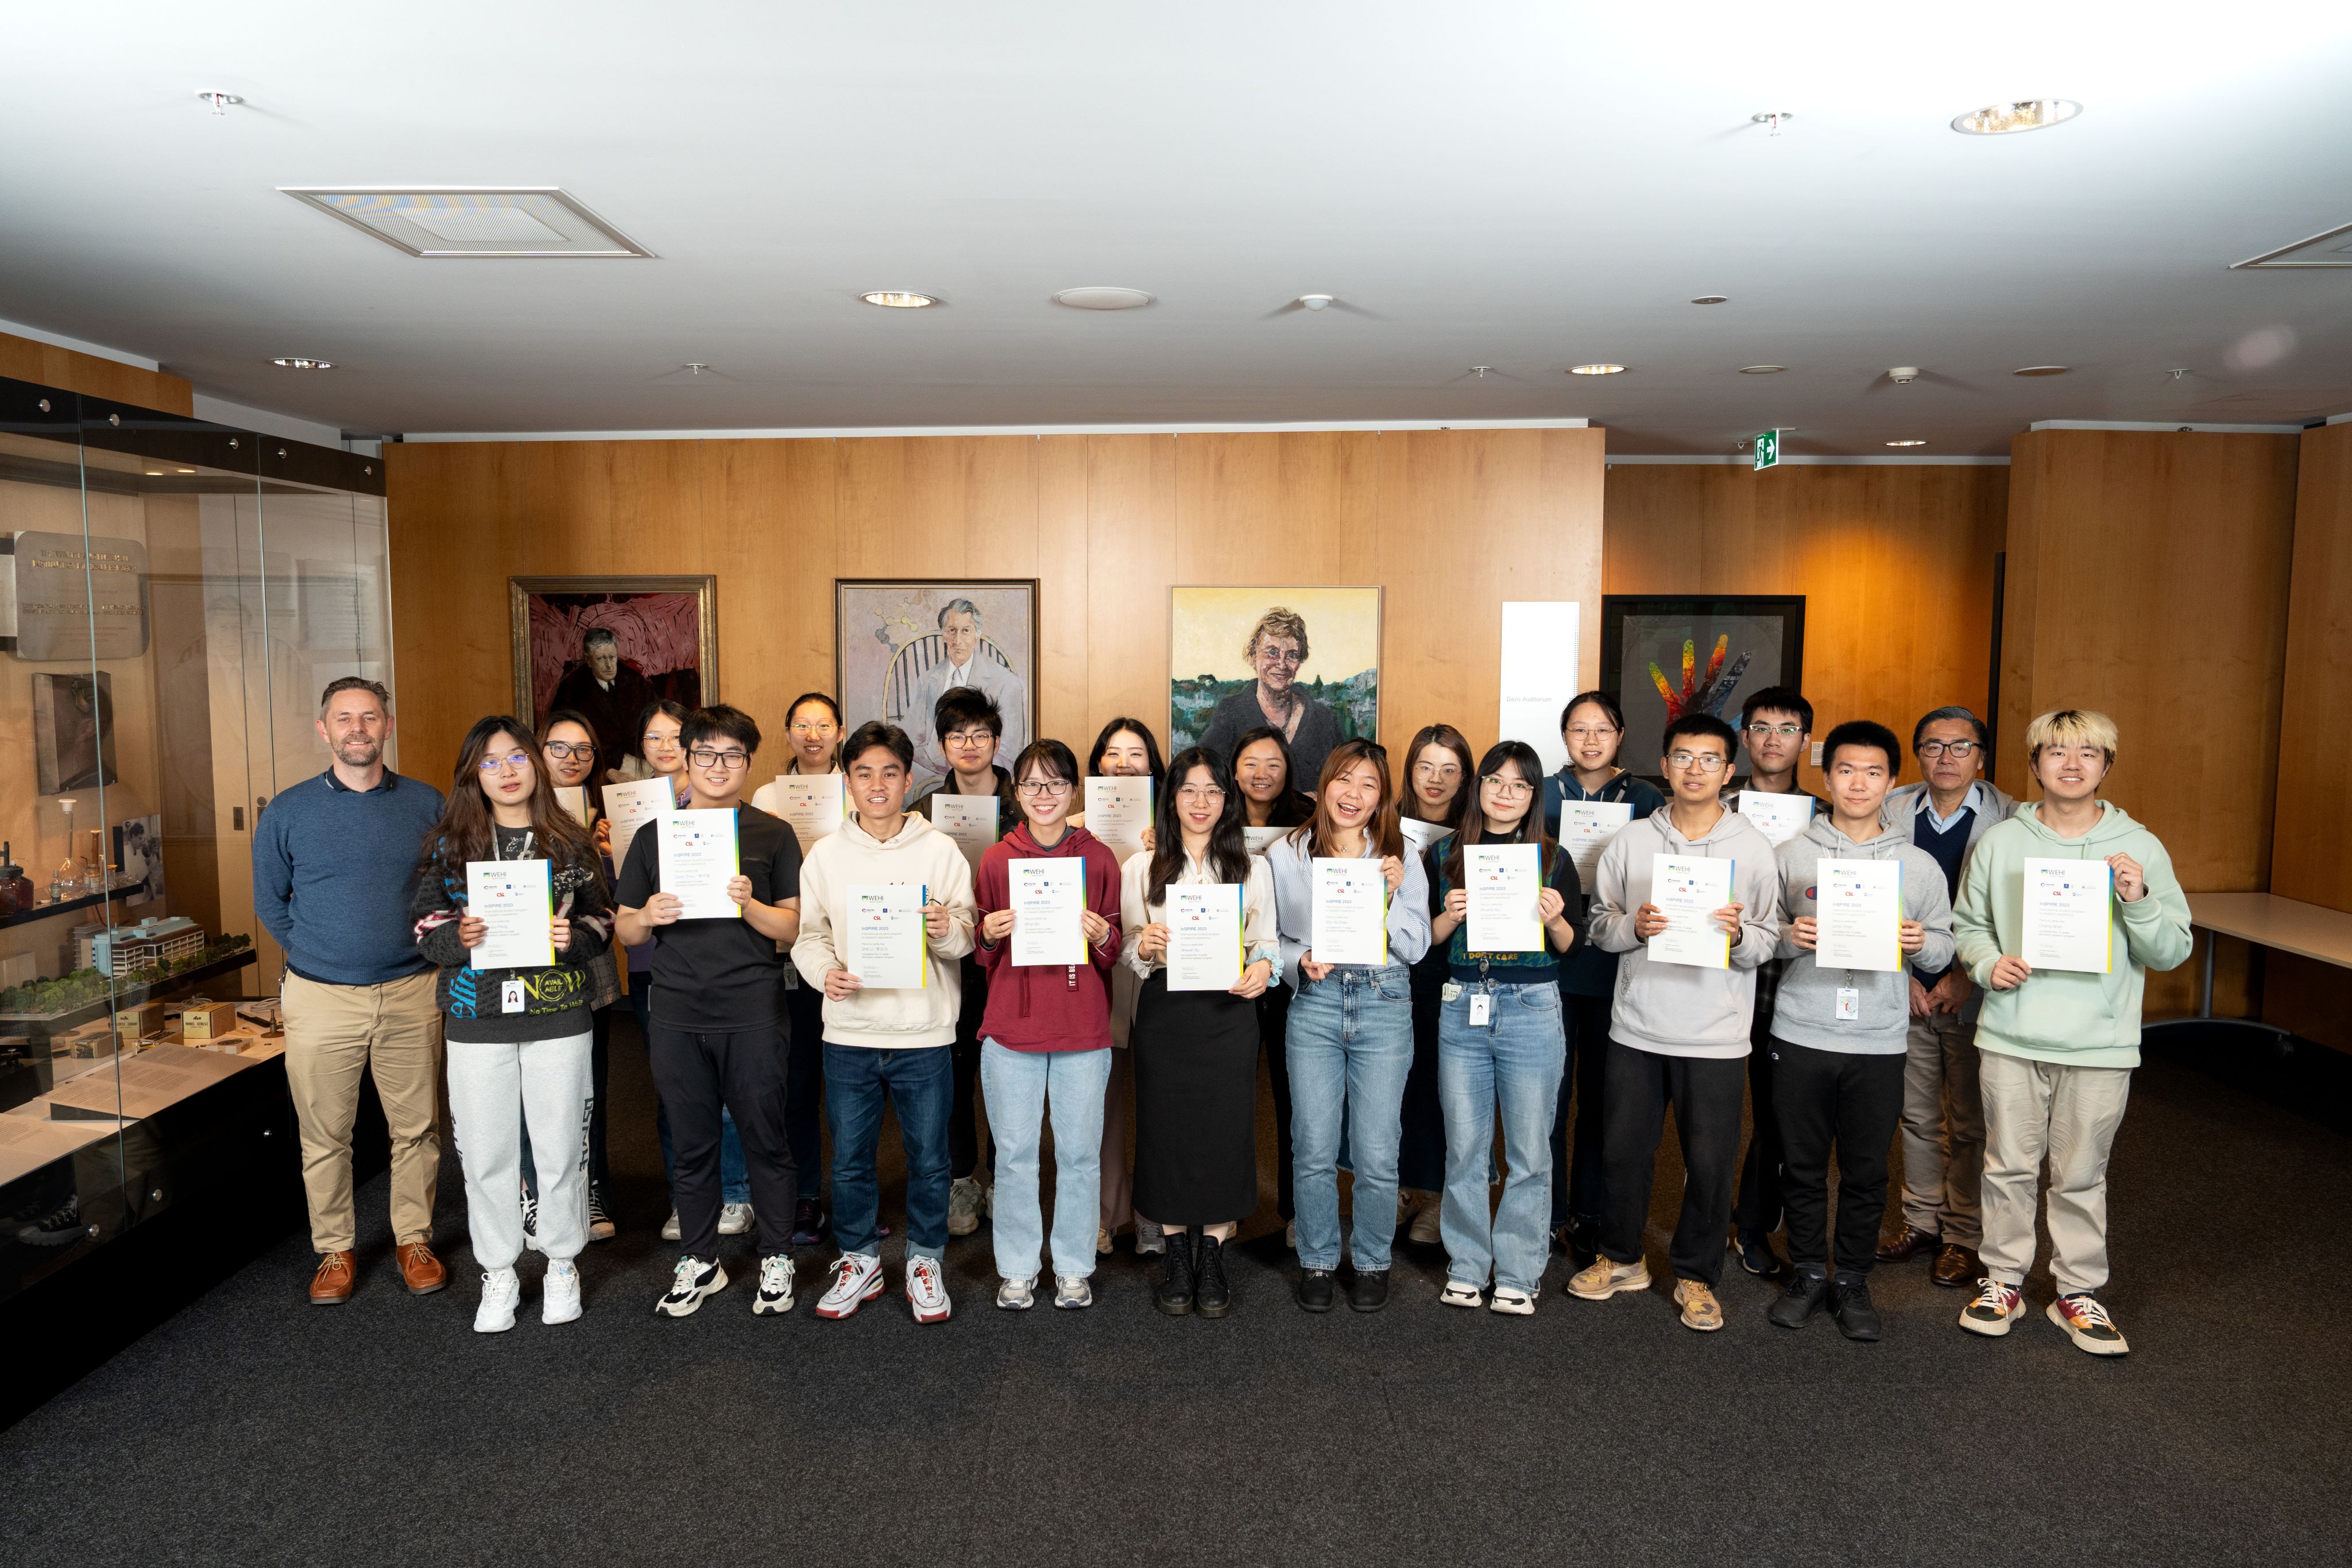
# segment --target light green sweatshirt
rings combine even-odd
[[[2038,805],[2027,805],[1986,832],[1968,862],[1953,921],[1959,961],[1986,995],[1975,1043],[1982,1050],[2063,1065],[2131,1069],[2138,1065],[2144,979],[2147,969],[2170,970],[2187,960],[2193,946],[2188,905],[2167,852],[2156,837],[2112,802],[2102,801],[2103,815],[2084,837],[2064,839],[2040,821]],[[2023,956],[2023,863],[2028,858],[2098,860],[2126,853],[2142,866],[2147,891],[2137,903],[2111,900],[2114,964],[2108,975],[2041,969],[2005,993],[1990,988],[1992,967],[2002,955]]]

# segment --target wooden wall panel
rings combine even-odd
[[[181,415],[193,415],[192,384],[184,379],[6,333],[0,333],[0,377],[20,380]]]

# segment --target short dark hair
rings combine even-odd
[[[1954,705],[1938,707],[1924,715],[1915,726],[1912,737],[1912,749],[1916,755],[1927,726],[1937,722],[1957,721],[1969,723],[1972,727],[1979,747],[1989,747],[1990,736],[1985,722],[1966,706]]]
[[[1736,755],[1738,737],[1731,726],[1714,715],[1692,711],[1669,719],[1661,740],[1662,756],[1672,749],[1675,739],[1687,737],[1713,737],[1723,745],[1726,760]]]
[[[1019,753],[1011,770],[1011,776],[1017,785],[1030,770],[1041,768],[1050,777],[1078,784],[1082,778],[1075,754],[1065,743],[1049,737],[1033,741]]]
[[[1782,685],[1763,687],[1751,695],[1742,706],[1740,723],[1743,729],[1759,712],[1770,710],[1794,713],[1799,716],[1803,729],[1808,732],[1812,729],[1815,716],[1812,706],[1803,695],[1793,688]]]
[[[1835,767],[1840,747],[1848,746],[1879,749],[1884,753],[1890,777],[1900,770],[1902,758],[1896,736],[1888,727],[1871,720],[1850,720],[1840,724],[1830,731],[1823,744],[1824,769]]]
[[[733,739],[742,744],[748,753],[756,753],[762,739],[756,722],[746,713],[730,706],[719,704],[694,710],[681,724],[680,744],[688,747],[699,741],[715,737]]]
[[[906,769],[912,771],[913,747],[905,731],[898,726],[877,720],[863,724],[851,733],[840,748],[840,764],[845,771],[867,751],[877,747],[890,751]]]
[[[935,734],[943,738],[955,730],[975,724],[984,724],[993,737],[1002,738],[1003,725],[1000,706],[982,690],[972,686],[957,686],[945,691],[936,702],[934,707]]]
[[[1562,734],[1566,733],[1573,712],[1580,706],[1592,705],[1601,707],[1614,727],[1622,732],[1625,727],[1624,715],[1617,700],[1606,691],[1596,689],[1580,693],[1570,698],[1560,712],[1559,727]]]
[[[382,683],[357,676],[344,676],[331,682],[323,690],[320,703],[321,713],[331,704],[333,696],[342,692],[362,690],[371,693],[377,700],[381,708],[388,715],[390,708],[388,691]]]

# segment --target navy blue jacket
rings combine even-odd
[[[410,905],[424,836],[438,821],[444,798],[433,786],[387,770],[377,789],[354,792],[329,771],[286,789],[270,800],[256,825],[253,850],[253,900],[259,921],[286,951],[289,969],[313,982],[349,986],[375,985],[414,975],[430,967],[415,945]]]

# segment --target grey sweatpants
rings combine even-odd
[[[2019,1287],[2031,1268],[2036,1247],[2036,1188],[2045,1155],[2051,1168],[2046,1213],[2053,1241],[2053,1272],[2061,1293],[2098,1291],[2110,1277],[2106,1243],[2106,1176],[2110,1152],[2126,1105],[2132,1070],[2067,1066],[1984,1051],[1979,1060],[1987,1130],[1981,1256],[1988,1275],[2007,1285]]]
[[[536,1160],[540,1198],[537,1235],[550,1259],[572,1260],[585,1248],[587,1223],[587,1127],[593,1106],[591,1031],[576,1035],[517,1043],[446,1042],[447,1082],[456,1139],[463,1164],[472,1248],[480,1268],[492,1271],[511,1268],[522,1250],[520,1141],[526,1119]]]

